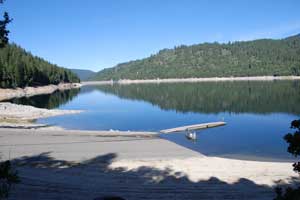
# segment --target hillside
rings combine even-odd
[[[269,75],[273,76],[282,75],[300,75],[300,34],[288,38],[276,40],[272,39],[264,39],[242,42],[236,42],[224,44],[214,43],[206,43],[189,46],[182,45],[171,49],[163,49],[156,54],[144,59],[129,62],[120,64],[112,68],[105,69],[97,73],[93,80],[145,79],[168,78],[212,77],[245,76],[258,76]]]
[[[69,70],[50,63],[36,56],[34,56],[20,47],[14,44],[10,44],[5,47],[0,49],[0,88],[10,88],[32,86],[39,86],[43,85],[64,83],[75,82],[80,82],[79,78],[75,74]]]
[[[70,69],[71,71],[79,77],[81,81],[86,81],[92,78],[96,73],[96,72],[90,70],[76,69]]]

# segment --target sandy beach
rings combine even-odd
[[[95,85],[116,84],[132,84],[153,83],[174,83],[179,82],[177,83],[188,82],[210,82],[231,81],[264,81],[285,80],[300,80],[300,76],[255,76],[251,77],[217,77],[197,78],[179,78],[159,79],[153,79],[137,80],[123,79],[115,81],[111,80],[112,81],[94,81],[82,82],[82,85]]]
[[[96,131],[40,130],[0,129],[0,151],[2,160],[11,159],[19,172],[22,182],[13,188],[11,199],[93,199],[109,195],[117,195],[127,199],[272,199],[274,195],[274,185],[292,183],[297,176],[292,170],[291,163],[246,161],[212,157],[208,157],[158,137],[155,133],[132,132]]]

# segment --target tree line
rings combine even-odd
[[[80,82],[80,79],[73,73],[69,70],[50,63],[39,57],[33,55],[15,44],[7,44],[6,46],[0,49],[0,88],[11,88],[31,86],[39,86],[43,85],[64,83],[75,82]]]
[[[214,43],[206,43],[189,46],[182,45],[171,49],[163,49],[156,54],[144,59],[129,62],[120,64],[115,67],[102,70],[92,80],[102,80],[137,79],[177,78],[204,77],[219,77],[242,76],[262,76],[267,75],[271,76],[288,75],[300,76],[300,34],[283,39],[276,40],[270,39],[264,39],[249,41],[230,42],[221,44],[216,42]]]
[[[12,21],[7,12],[4,12],[3,19],[0,20],[0,88],[11,88],[31,86],[38,86],[42,85],[55,84],[73,82],[80,82],[80,79],[73,73],[69,70],[50,63],[38,57],[31,54],[15,44],[9,44],[9,39],[8,37],[9,31],[6,26]],[[0,0],[0,4],[2,4],[4,0]]]

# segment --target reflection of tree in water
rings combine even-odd
[[[38,95],[36,96],[19,98],[11,100],[12,103],[14,103],[26,105],[30,105],[35,107],[51,109],[56,108],[70,101],[79,94],[80,90],[81,89],[73,89],[71,90],[57,91],[51,94],[43,95]]]
[[[100,90],[106,93],[114,94],[122,98],[137,100],[142,100],[158,106],[162,109],[167,110],[175,110],[179,112],[190,112],[213,113],[225,112],[244,113],[271,113],[278,112],[296,114],[300,114],[300,108],[298,104],[300,101],[300,81],[240,81],[238,82],[212,82],[190,83],[169,83],[153,84],[107,85],[95,86]]]

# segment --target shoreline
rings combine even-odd
[[[50,94],[58,90],[64,91],[62,90],[67,90],[75,88],[80,88],[82,84],[78,83],[61,83],[57,85],[50,85],[35,87],[15,88],[17,89],[5,88],[0,88],[0,101],[9,100],[14,98],[29,97],[37,95],[48,94]]]
[[[77,114],[83,112],[82,110],[64,110],[52,109],[52,110],[41,108],[37,108],[32,106],[22,105],[15,104],[6,102],[0,102],[0,128],[4,122],[4,126],[18,126],[21,124],[19,123],[24,123],[30,126],[38,125],[32,122],[35,120],[42,118],[44,118],[56,116],[70,114]]]
[[[134,80],[128,79],[122,79],[115,81],[112,80],[108,81],[88,81],[82,82],[82,86],[89,85],[98,85],[119,84],[132,84],[153,83],[166,83],[197,82],[213,82],[234,81],[264,81],[285,80],[300,80],[300,76],[254,76],[250,77],[217,77],[197,78],[178,78],[158,79],[138,79]]]
[[[0,160],[10,159],[19,173],[22,183],[15,186],[11,194],[11,199],[33,199],[37,197],[41,199],[94,199],[99,196],[116,194],[128,199],[139,199],[146,196],[151,199],[225,199],[229,194],[231,199],[271,199],[275,195],[273,187],[280,185],[293,185],[298,176],[292,169],[292,162],[256,161],[243,160],[234,158],[210,157],[159,137],[156,132],[66,130],[55,127],[49,127],[32,123],[30,121],[38,118],[69,114],[75,114],[83,111],[61,110],[51,110],[0,102]],[[12,123],[2,123],[1,120],[11,121]]]
[[[11,159],[17,168],[23,183],[16,186],[12,193],[12,198],[25,195],[24,199],[33,199],[32,192],[46,199],[50,196],[57,195],[66,199],[83,199],[86,190],[90,196],[85,199],[93,199],[100,194],[115,194],[114,192],[119,191],[119,195],[127,199],[132,199],[128,196],[145,195],[150,199],[155,199],[164,194],[168,194],[165,199],[198,199],[200,198],[184,198],[190,192],[197,193],[196,197],[204,193],[210,195],[200,199],[224,199],[232,190],[231,199],[266,199],[274,194],[273,187],[279,184],[284,185],[293,183],[293,178],[299,176],[292,171],[292,163],[288,162],[277,163],[273,162],[249,161],[215,157],[209,157],[161,138],[138,134],[134,132],[130,137],[123,132],[97,131],[43,130],[0,129],[0,149],[2,160]],[[185,191],[189,188],[189,192],[174,192],[179,189]],[[161,187],[165,193],[159,193]],[[157,195],[151,191],[157,189]]]

